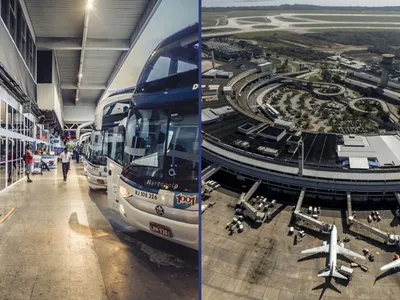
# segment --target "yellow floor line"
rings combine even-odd
[[[11,216],[12,212],[13,214],[16,209],[16,208],[13,207],[1,220],[0,218],[0,224],[1,224],[5,221],[6,221],[7,218]]]

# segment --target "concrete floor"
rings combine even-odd
[[[231,221],[234,214],[233,206],[236,202],[238,195],[222,189],[214,192],[208,201],[216,201],[215,205],[204,212],[202,218],[202,294],[203,300],[224,299],[266,299],[270,300],[325,299],[397,299],[400,292],[400,272],[389,272],[381,276],[380,267],[392,260],[393,254],[398,248],[387,248],[382,243],[372,240],[358,240],[354,237],[360,233],[343,232],[344,224],[340,211],[332,211],[322,210],[321,217],[322,221],[336,225],[341,241],[346,235],[352,240],[344,246],[361,254],[364,247],[375,255],[375,262],[361,261],[370,269],[366,274],[359,268],[354,270],[353,278],[350,282],[332,279],[332,283],[341,293],[336,292],[325,284],[324,278],[317,277],[319,271],[325,268],[329,258],[325,254],[310,256],[300,254],[302,250],[323,245],[323,241],[329,241],[329,236],[318,233],[312,230],[306,230],[306,237],[295,246],[293,236],[288,236],[288,225],[291,218],[293,206],[278,205],[276,214],[271,222],[263,224],[260,228],[256,229],[244,223],[244,231],[230,236],[225,228],[226,224]],[[400,233],[400,227],[391,227],[390,224],[393,220],[393,214],[387,213],[381,213],[383,219],[380,223],[374,222],[373,225],[390,232]],[[342,265],[349,266],[351,261],[338,255],[338,266]],[[364,221],[367,213],[357,212],[358,219]]]
[[[116,214],[107,209],[107,195],[103,192],[90,192],[81,165],[76,167],[73,162],[67,182],[63,181],[60,169],[33,176],[33,183],[28,184],[25,180],[21,180],[9,190],[0,194],[0,205],[17,207],[15,211],[0,227],[0,299],[88,299],[92,300],[113,299],[197,299],[198,289],[198,252],[174,244],[154,236],[143,233],[132,233]]]

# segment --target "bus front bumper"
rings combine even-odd
[[[93,174],[88,170],[87,171],[87,177],[89,186],[93,189],[107,189],[107,177],[95,175]]]
[[[145,212],[138,209],[129,204],[122,195],[118,192],[120,204],[119,211],[124,220],[133,227],[139,230],[147,232],[153,235],[169,240],[173,242],[193,249],[198,250],[198,243],[199,229],[198,224],[190,224],[173,220],[172,220]],[[158,226],[162,228],[167,228],[172,235],[170,236],[154,231],[154,225]]]

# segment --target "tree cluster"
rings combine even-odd
[[[400,46],[400,34],[393,34],[392,32],[384,31],[363,32],[363,31],[358,32],[346,31],[332,31],[334,32],[309,33],[304,35],[309,37],[334,43],[349,45],[355,45],[359,46],[370,45],[368,48],[368,52],[378,54],[390,53],[394,54],[398,58],[400,58],[400,49],[395,46]]]

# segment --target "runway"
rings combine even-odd
[[[271,16],[269,15],[264,16],[270,20],[270,23],[251,21],[242,21],[252,17],[253,16],[240,17],[228,17],[228,22],[224,25],[203,27],[202,30],[221,29],[231,28],[235,30],[222,32],[206,33],[201,34],[204,37],[216,37],[239,33],[274,31],[283,30],[297,32],[303,32],[312,30],[329,29],[344,29],[348,28],[357,29],[363,29],[367,28],[371,29],[394,30],[400,30],[400,22],[368,21],[363,22],[353,21],[337,21],[317,20],[300,16],[332,16],[361,17],[365,16],[370,17],[400,17],[400,15],[372,14],[332,14],[310,13],[282,13]],[[299,22],[287,21],[283,20],[279,18],[284,18],[297,19]],[[253,26],[260,26],[265,25],[271,26],[271,28],[256,28]],[[348,24],[350,26],[342,26]],[[260,18],[261,16],[254,16]]]

